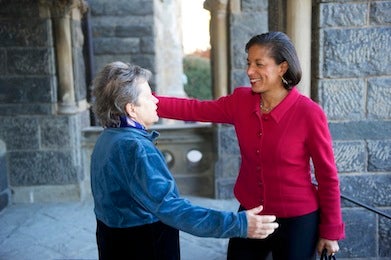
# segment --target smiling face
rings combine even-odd
[[[286,72],[287,68],[287,63],[283,62],[280,64],[276,64],[275,60],[269,56],[269,51],[268,47],[263,46],[255,44],[248,49],[247,64],[247,74],[250,80],[252,90],[257,93],[263,93],[277,89],[284,88],[282,83],[281,76]]]
[[[157,122],[159,118],[157,114],[157,107],[158,99],[152,95],[151,89],[147,81],[139,82],[140,93],[137,100],[136,104],[128,103],[126,106],[126,110],[129,116],[134,120],[141,124],[147,128],[154,124],[153,123]]]

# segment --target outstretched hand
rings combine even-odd
[[[250,238],[263,239],[269,236],[278,227],[278,223],[275,222],[276,218],[276,216],[272,215],[257,215],[263,210],[263,206],[259,206],[257,207],[246,211],[247,220],[248,224],[247,237]]]

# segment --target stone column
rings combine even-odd
[[[41,4],[49,7],[51,18],[52,18],[55,42],[58,84],[58,112],[61,114],[73,114],[79,112],[75,98],[75,93],[73,69],[74,69],[72,53],[72,45],[71,26],[72,12],[78,9],[75,13],[85,13],[87,6],[83,0],[62,0],[58,1],[40,0]]]
[[[184,75],[183,70],[183,60],[182,37],[181,38],[182,30],[180,25],[181,19],[181,0],[171,0],[169,1],[158,1],[156,4],[156,8],[155,13],[157,21],[155,27],[156,33],[155,31],[156,50],[156,82],[159,88],[159,94],[180,97],[187,97],[183,86],[184,82],[183,79]]]
[[[211,12],[210,29],[211,53],[212,70],[213,86],[213,92],[214,98],[218,98],[227,94],[228,84],[228,55],[227,14],[228,16],[227,10],[228,0],[206,0],[203,7]]]
[[[298,86],[298,87],[302,94],[310,96],[311,82],[311,24],[312,4],[311,0],[287,0],[287,33],[296,47],[297,52],[301,65],[303,74],[301,81]]]

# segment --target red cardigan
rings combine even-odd
[[[234,193],[241,205],[248,209],[255,207],[261,204],[265,207],[261,214],[273,214],[281,218],[300,216],[320,209],[321,219],[319,228],[320,237],[332,240],[338,240],[344,238],[344,226],[341,213],[339,181],[332,148],[332,142],[325,114],[319,105],[310,99],[300,94],[297,89],[293,88],[285,99],[268,114],[260,115],[260,94],[255,93],[248,87],[239,87],[230,95],[211,101],[203,101],[159,96],[158,113],[160,117],[183,120],[232,124],[235,128],[240,149],[241,157],[241,166],[234,189]],[[318,184],[318,189],[311,183],[310,164],[310,159],[312,159]]]

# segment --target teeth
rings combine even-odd
[[[261,79],[251,79],[250,82],[253,83],[259,81]]]

